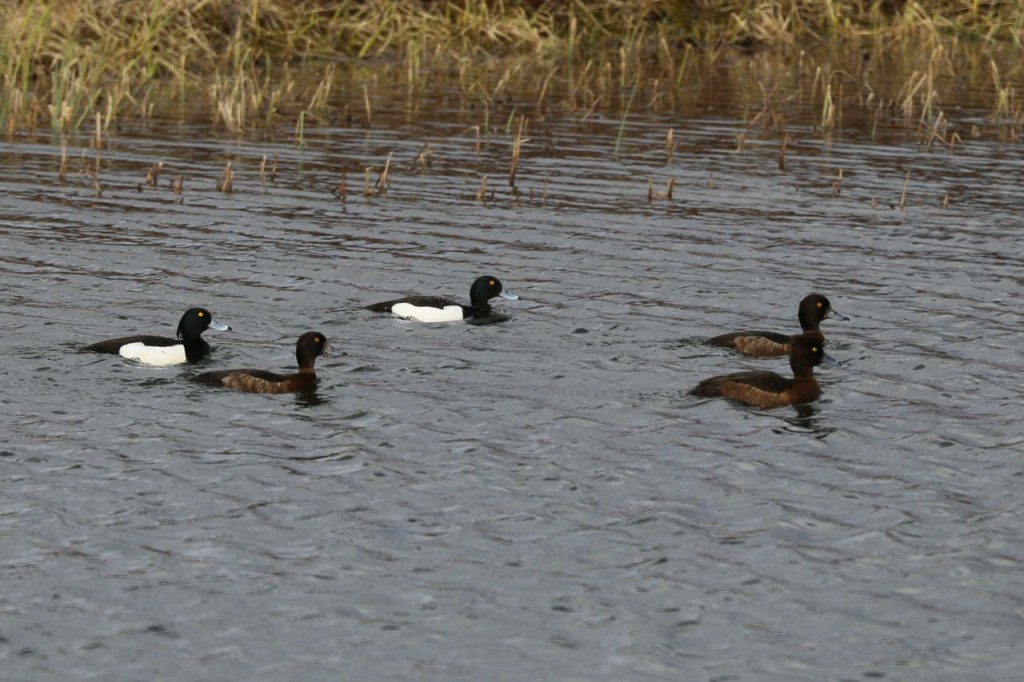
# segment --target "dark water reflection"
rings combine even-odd
[[[202,127],[154,123],[155,131],[122,131],[103,152],[101,198],[86,181],[55,182],[59,149],[36,139],[6,144],[0,160],[0,252],[4,369],[0,567],[4,580],[0,650],[5,679],[778,679],[1011,679],[1021,670],[1022,445],[1019,181],[1024,165],[1016,149],[977,140],[949,154],[899,139],[869,143],[853,129],[829,143],[803,128],[780,171],[777,140],[752,137],[737,150],[740,112],[728,109],[698,118],[636,113],[629,121],[619,159],[612,157],[619,122],[554,117],[533,122],[515,197],[505,181],[512,140],[498,131],[476,152],[470,113],[440,107],[413,123],[382,110],[371,130],[311,129],[301,149],[288,140],[237,141]],[[709,335],[738,327],[794,328],[796,301],[811,290],[825,291],[850,320],[827,323],[831,352],[844,364],[820,373],[825,395],[811,406],[762,412],[686,394],[704,376],[751,367],[786,370],[785,360],[753,361],[701,345]],[[74,351],[85,342],[138,331],[170,333],[182,310],[204,304],[235,331],[208,334],[215,354],[196,368],[150,368]],[[360,306],[404,291],[464,296],[474,277],[497,274],[522,300],[498,303],[493,325],[418,325],[368,313]],[[319,360],[320,385],[306,396],[252,396],[194,385],[194,372],[233,366],[290,367],[297,333],[321,328],[339,353]],[[362,197],[363,168],[380,169],[390,150],[396,163],[388,196]],[[263,155],[280,158],[277,182],[261,187],[257,168]],[[231,195],[212,189],[227,159],[238,173]],[[673,200],[647,201],[648,178],[660,191],[670,176],[677,181]],[[149,165],[165,161],[164,185],[138,188]],[[410,165],[426,140],[435,146],[432,167]],[[672,126],[684,147],[668,160],[663,139]],[[175,173],[186,176],[181,202],[165,184]],[[346,203],[331,195],[343,170],[349,179]],[[494,198],[474,199],[486,173]],[[904,209],[897,208],[907,170],[911,174]]]

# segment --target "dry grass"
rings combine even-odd
[[[586,118],[599,108],[615,112],[624,123],[630,108],[674,109],[685,105],[688,89],[716,85],[708,73],[740,50],[761,61],[761,101],[753,122],[772,134],[783,135],[789,101],[778,94],[792,88],[764,66],[776,59],[800,69],[797,102],[815,107],[823,132],[840,126],[847,106],[896,109],[908,121],[934,128],[966,44],[988,46],[1004,52],[989,80],[994,121],[1014,132],[1024,125],[1013,83],[1019,81],[1024,15],[1019,3],[982,0],[347,0],[98,0],[78,3],[49,0],[11,0],[0,5],[5,34],[0,47],[0,130],[7,137],[46,126],[58,137],[79,131],[98,116],[103,133],[119,119],[149,117],[157,105],[205,98],[209,119],[231,132],[292,123],[301,142],[304,126],[324,124],[346,78],[369,60],[393,70],[412,92],[428,87],[439,74],[453,78],[461,90],[488,110],[515,96],[541,110],[553,106]],[[373,125],[371,99],[364,80],[361,103],[349,92],[345,119],[353,124]],[[902,91],[889,93],[875,64],[885,63],[887,74],[903,74]],[[362,109],[362,117],[355,121],[349,111]]]

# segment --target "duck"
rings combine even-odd
[[[790,344],[789,363],[793,373],[793,379],[768,371],[748,371],[713,377],[703,380],[691,391],[692,395],[703,397],[725,397],[754,407],[770,408],[800,404],[816,400],[821,394],[821,389],[812,369],[826,361],[836,363],[825,354],[823,342],[814,335],[802,334],[794,336]]]
[[[518,295],[508,291],[504,291],[502,283],[495,277],[486,275],[477,278],[473,283],[470,290],[470,305],[463,305],[449,298],[437,296],[410,296],[365,306],[368,310],[380,313],[391,313],[400,318],[424,322],[447,322],[486,317],[491,312],[490,299],[498,296],[508,300],[518,300]]]
[[[713,337],[706,342],[712,346],[734,349],[742,354],[757,357],[775,357],[788,355],[794,335],[763,331],[739,331]],[[845,320],[849,319],[834,310],[828,298],[820,293],[811,293],[801,300],[798,310],[798,318],[804,335],[809,335],[823,343],[825,338],[819,327],[820,323],[831,315],[834,319]]]
[[[210,311],[205,308],[195,307],[188,309],[183,315],[176,330],[176,338],[152,335],[139,335],[124,337],[97,342],[84,347],[83,351],[113,354],[118,354],[127,359],[146,365],[161,366],[198,362],[209,354],[210,346],[201,336],[206,329],[211,328],[222,331],[231,331],[231,326],[215,321]]]
[[[280,374],[260,369],[234,369],[206,372],[197,375],[193,378],[197,382],[212,386],[224,387],[250,393],[275,394],[309,391],[315,386],[317,379],[314,365],[317,357],[329,353],[330,347],[325,335],[317,331],[310,331],[301,335],[296,342],[296,356],[299,372],[288,374]]]

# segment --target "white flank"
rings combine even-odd
[[[119,354],[126,359],[148,365],[162,366],[186,363],[187,358],[183,344],[178,344],[171,346],[147,346],[140,342],[123,345],[120,349]]]
[[[464,319],[464,311],[460,305],[451,305],[440,308],[425,306],[417,306],[407,303],[397,303],[392,306],[392,313],[399,317],[424,322],[441,322],[458,321]]]

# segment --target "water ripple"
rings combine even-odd
[[[618,160],[611,153],[618,124],[554,117],[536,124],[553,144],[529,149],[514,194],[505,182],[508,146],[498,134],[477,154],[467,111],[448,111],[449,121],[386,119],[373,131],[312,130],[304,148],[264,141],[224,142],[206,129],[169,128],[164,140],[132,135],[104,154],[102,198],[84,183],[56,183],[54,147],[30,140],[8,145],[0,167],[4,375],[0,568],[6,578],[0,648],[7,680],[84,678],[269,679],[526,679],[560,671],[561,679],[708,679],[1010,679],[1020,668],[1021,465],[1019,310],[1018,158],[980,140],[951,155],[838,138],[827,147],[804,138],[782,173],[773,142],[734,145],[742,128],[726,117],[688,121],[688,151],[668,162],[660,151],[673,118],[639,113],[624,129],[628,143]],[[810,290],[823,290],[850,320],[825,322],[831,352],[843,365],[820,373],[824,398],[800,409],[754,410],[687,394],[705,376],[752,367],[786,371],[785,360],[752,361],[702,344],[714,333],[746,327],[794,330],[796,301]],[[148,368],[76,351],[84,343],[138,331],[171,334],[183,308],[206,305],[235,329],[206,335],[216,349],[198,368]],[[522,300],[499,302],[500,325],[416,325],[362,311],[360,305],[413,291],[467,298],[470,281],[483,272],[499,276]],[[194,372],[235,365],[283,370],[294,365],[294,338],[320,328],[344,354],[321,359],[318,389],[309,396],[250,396],[193,385]],[[395,151],[397,162],[388,196],[362,197],[362,172]],[[154,159],[187,176],[184,195],[138,185]],[[263,154],[280,158],[279,179],[263,188],[255,171]],[[229,158],[238,172],[233,194],[215,192],[216,177]],[[408,165],[426,138],[434,145],[435,165],[413,171]],[[647,200],[648,177],[659,190],[676,178],[674,200]],[[331,194],[343,169],[351,188],[344,204]],[[910,202],[897,208],[906,168],[913,170]],[[846,177],[840,197],[830,191],[837,166]],[[485,174],[494,198],[474,198]]]

